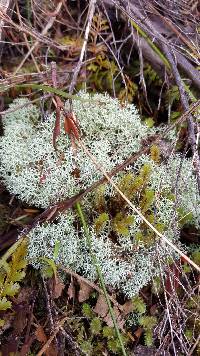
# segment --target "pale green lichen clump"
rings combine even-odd
[[[55,123],[55,113],[47,115],[44,121],[39,121],[39,110],[34,105],[30,105],[4,116],[3,122],[5,134],[0,143],[0,152],[1,166],[0,173],[9,191],[17,196],[23,201],[43,208],[64,198],[69,197],[87,187],[103,175],[95,169],[91,161],[83,151],[79,150],[74,154],[70,139],[64,132],[64,127],[61,128],[61,134],[57,141],[57,152],[52,145],[53,128]],[[78,121],[83,142],[91,151],[98,161],[106,170],[110,170],[117,164],[122,163],[125,158],[139,149],[141,145],[141,139],[147,136],[149,128],[141,123],[138,113],[134,105],[121,106],[118,100],[111,98],[107,95],[97,94],[92,97],[88,94],[80,93],[80,100],[73,100],[73,109]],[[16,99],[11,108],[27,102],[26,99]],[[75,168],[79,169],[80,179],[76,178],[73,173]],[[151,128],[151,133],[155,132]]]
[[[106,227],[99,235],[91,227],[90,232],[92,243],[92,250],[95,255],[102,272],[106,284],[124,292],[130,298],[137,294],[144,285],[147,285],[151,278],[160,273],[159,267],[155,257],[156,253],[155,246],[141,251],[136,251],[129,247],[125,252],[123,247],[117,246],[108,238],[109,232]],[[34,266],[37,268],[41,266],[41,257],[46,257],[53,259],[56,244],[59,244],[58,254],[56,258],[56,263],[68,268],[81,274],[90,280],[94,281],[98,278],[95,267],[92,262],[87,243],[86,238],[83,231],[81,231],[81,239],[74,225],[76,218],[71,212],[60,216],[56,223],[49,223],[42,226],[38,226],[31,231],[29,235],[29,258]],[[159,256],[163,259],[171,255],[169,250],[164,247],[159,246]]]
[[[57,140],[57,150],[53,146],[53,131],[55,123],[55,113],[49,114],[41,121],[39,109],[30,103],[23,108],[6,114],[3,122],[4,130],[4,135],[0,142],[1,176],[9,191],[27,203],[44,208],[65,198],[70,197],[90,185],[102,176],[96,169],[88,156],[78,146],[75,152],[69,137],[64,132],[64,126],[61,127],[61,133]],[[160,264],[157,259],[165,261],[168,256],[172,256],[172,251],[160,243],[144,225],[141,219],[127,206],[121,206],[121,210],[125,216],[120,217],[120,207],[113,212],[113,207],[108,206],[113,202],[119,204],[119,199],[111,186],[107,185],[105,192],[107,204],[104,208],[108,218],[103,226],[98,232],[95,228],[95,220],[100,213],[94,203],[94,196],[87,197],[83,204],[85,210],[88,214],[93,253],[96,257],[103,274],[106,284],[123,291],[129,298],[136,295],[142,287],[148,283],[152,277],[160,273]],[[132,198],[129,187],[124,188],[129,194],[134,204],[138,204],[146,218],[168,237],[177,243],[179,239],[179,228],[187,221],[199,228],[200,204],[198,191],[191,160],[183,158],[179,155],[172,155],[167,162],[156,162],[148,155],[142,155],[126,172],[133,172],[132,186],[135,192]],[[137,111],[134,105],[121,106],[118,100],[111,98],[107,95],[97,94],[91,96],[85,93],[79,93],[79,100],[73,100],[73,109],[78,121],[82,140],[106,171],[110,170],[129,156],[140,149],[142,140],[148,136],[155,133],[155,129],[150,129],[141,122]],[[92,280],[97,278],[95,267],[93,266],[84,233],[78,226],[75,213],[69,212],[60,216],[55,223],[48,223],[36,227],[29,233],[29,257],[35,267],[39,267],[41,263],[41,257],[48,257],[56,260],[56,262],[77,272]],[[12,110],[19,105],[28,104],[28,99],[18,99],[10,106]],[[118,185],[125,173],[120,173],[114,180]],[[144,166],[147,172],[145,184],[140,180],[145,171]],[[125,225],[126,217],[131,221],[123,230],[123,217]],[[59,247],[57,255],[54,254],[57,243]],[[78,177],[74,174],[76,168],[79,172]]]

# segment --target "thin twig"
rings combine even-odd
[[[88,20],[85,32],[83,45],[81,51],[78,63],[75,69],[69,89],[69,93],[72,94],[73,91],[76,84],[78,75],[81,67],[82,65],[84,55],[86,50],[86,46],[88,41],[89,34],[95,9],[96,0],[90,0],[88,12]]]
[[[59,2],[57,6],[55,11],[55,15],[51,17],[50,18],[48,22],[44,28],[41,34],[42,34],[42,36],[46,35],[49,30],[53,25],[56,19],[56,16],[59,12],[62,6],[62,2],[63,1]],[[39,44],[39,40],[37,40],[29,50],[28,52],[23,59],[13,74],[14,77],[22,67],[25,62],[29,56],[37,46]]]
[[[200,341],[200,334],[199,334],[194,344],[188,354],[188,356],[192,356],[195,349]]]
[[[55,328],[55,330],[53,334],[48,340],[42,348],[36,355],[37,356],[42,356],[50,346],[53,340],[56,336],[60,329],[64,324],[68,318],[69,317],[65,317],[60,321],[58,322]]]
[[[58,48],[61,50],[65,50],[69,47],[65,45],[60,45],[60,44],[53,41],[47,37],[35,31],[35,29],[29,27],[24,24],[21,26],[19,25],[14,21],[4,12],[2,8],[0,8],[0,19],[1,19],[5,22],[10,24],[11,25],[20,32],[23,32],[31,36],[37,40],[39,42],[41,42],[49,45],[52,47]]]
[[[194,170],[196,174],[197,181],[199,193],[200,195],[200,159],[198,151],[198,143],[196,142],[195,133],[195,125],[193,119],[191,115],[188,115],[187,119],[188,127],[189,143],[190,143],[193,155],[193,162]],[[163,49],[166,56],[171,66],[172,72],[177,85],[179,90],[181,103],[183,107],[184,112],[187,112],[189,108],[189,105],[184,85],[178,70],[174,59],[170,49],[165,45],[163,45]]]
[[[23,25],[20,12],[19,9],[18,3],[19,2],[15,1],[15,5],[17,9],[17,13],[21,27]],[[40,73],[40,70],[35,58],[32,52],[31,53],[31,57],[38,73]],[[27,36],[27,34],[25,33],[23,33],[23,36],[26,44],[29,51],[31,50],[31,48],[28,41]]]

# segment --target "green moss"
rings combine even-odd
[[[193,330],[189,329],[186,329],[184,333],[186,337],[189,341],[192,341],[193,337]]]
[[[149,180],[151,173],[152,168],[151,165],[146,163],[146,164],[143,165],[140,171],[139,176],[142,180],[143,181],[143,185],[148,183],[149,181]]]
[[[117,213],[113,220],[112,221],[113,230],[119,234],[119,235],[128,236],[129,234],[129,226],[131,226],[134,222],[134,216],[126,216],[122,214],[124,213]]]
[[[88,318],[90,318],[94,317],[94,313],[91,308],[89,304],[88,303],[84,303],[82,306],[82,311],[84,316]]]
[[[153,329],[155,326],[157,322],[157,318],[150,316],[143,316],[139,318],[139,324],[144,328],[144,332],[145,342],[146,346],[152,346],[153,342]]]
[[[103,329],[103,337],[107,338],[108,340],[114,338],[115,336],[115,332],[114,328],[108,326],[104,326]]]
[[[94,220],[94,225],[95,231],[98,233],[99,232],[104,228],[105,224],[109,221],[109,217],[108,213],[105,212],[101,214]]]
[[[145,189],[144,193],[140,202],[140,207],[143,214],[147,212],[146,211],[150,208],[154,201],[155,195],[154,191],[149,189]]]
[[[82,351],[89,355],[102,355],[102,352],[108,350],[120,353],[121,346],[116,335],[115,328],[107,326],[104,321],[102,317],[97,317],[93,311],[89,303],[84,303],[82,306],[82,314],[87,318],[87,322],[85,324],[82,317],[76,319],[72,318],[71,325],[72,329],[76,334],[76,339],[79,344]],[[125,345],[128,343],[129,339],[126,335],[122,334],[121,335],[122,340]]]
[[[90,326],[90,330],[92,334],[96,335],[100,334],[102,327],[101,320],[97,317],[96,317],[92,319]]]
[[[146,311],[146,305],[143,300],[140,296],[137,296],[132,299],[133,306],[133,310],[140,314],[144,314]]]
[[[151,146],[150,150],[150,154],[151,158],[154,162],[159,163],[161,158],[160,155],[160,150],[158,146],[154,144],[154,145]]]

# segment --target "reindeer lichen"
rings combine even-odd
[[[1,164],[0,173],[9,191],[28,203],[44,208],[66,197],[70,197],[91,184],[103,175],[95,169],[93,164],[86,154],[79,148],[75,154],[69,138],[64,131],[64,124],[61,128],[61,133],[57,140],[57,150],[55,151],[52,143],[53,129],[55,122],[55,113],[49,114],[44,118],[39,120],[39,109],[33,105],[24,106],[22,110],[15,107],[28,103],[26,99],[17,99],[11,106],[12,110],[16,108],[14,112],[6,114],[3,121],[5,134],[0,143],[0,154]],[[145,138],[149,132],[148,127],[141,123],[138,113],[134,105],[129,105],[122,107],[118,100],[111,98],[107,95],[97,94],[92,97],[88,94],[80,93],[81,100],[73,100],[73,111],[77,117],[83,143],[90,149],[97,160],[106,170],[110,170],[141,147],[141,139]],[[75,177],[75,168],[79,173],[79,177]],[[151,133],[156,132],[152,128]]]
[[[12,105],[12,109],[19,105],[27,104],[22,108],[4,115],[4,135],[0,142],[1,176],[9,191],[27,203],[44,208],[65,198],[70,197],[93,183],[102,176],[85,152],[78,147],[74,148],[62,125],[60,135],[57,139],[56,151],[53,145],[53,131],[55,123],[55,113],[47,114],[44,118],[40,117],[39,109],[24,99],[18,99]],[[90,230],[92,249],[107,284],[125,293],[128,297],[132,297],[155,276],[160,273],[160,260],[164,261],[173,254],[172,250],[161,243],[154,233],[109,184],[100,187],[84,200],[83,206],[87,214]],[[156,229],[164,234],[174,242],[179,244],[179,228],[188,216],[195,226],[199,228],[200,204],[196,180],[193,174],[192,160],[173,154],[168,160],[162,162],[160,148],[154,145],[148,154],[140,156],[133,164],[113,178],[120,189]],[[129,156],[141,148],[141,144],[148,135],[155,134],[155,128],[149,128],[141,122],[137,111],[134,105],[121,106],[118,100],[111,98],[107,95],[97,94],[91,96],[85,93],[80,93],[80,100],[73,100],[73,109],[78,121],[81,139],[105,170],[109,171]],[[81,230],[74,211],[66,214],[61,214],[56,222],[36,226],[29,234],[29,259],[35,267],[41,266],[43,256],[54,260],[55,262],[80,273],[91,280],[97,280],[96,270],[92,263],[84,231]],[[54,250],[59,244],[59,249],[55,257]]]

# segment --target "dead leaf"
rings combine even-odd
[[[107,314],[109,309],[106,301],[104,296],[102,295],[104,294],[100,294],[97,301],[96,305],[94,309],[94,312],[98,314],[100,316],[104,318]]]
[[[16,355],[17,350],[19,345],[20,337],[15,335],[11,335],[13,334],[9,335],[6,341],[2,346],[1,344],[1,355]]]
[[[143,329],[141,327],[137,327],[139,328],[134,332],[135,337],[138,339],[140,338],[143,333]]]
[[[75,288],[73,278],[71,278],[71,281],[67,291],[67,295],[69,296],[69,299],[74,299],[75,297]]]
[[[158,315],[158,308],[157,304],[155,304],[151,306],[150,309],[150,313],[153,317],[154,316]]]
[[[22,287],[18,295],[15,299],[15,303],[18,304],[23,304],[21,303],[25,302],[27,303],[30,299],[30,297],[36,292],[30,287],[24,287],[23,289]]]
[[[132,300],[127,300],[129,301],[125,302],[126,303],[122,305],[123,310],[123,314],[124,316],[128,314],[133,311],[133,304]]]
[[[31,335],[33,336],[30,336],[26,342],[25,342],[21,348],[19,355],[20,356],[27,356],[29,353],[31,346],[35,340],[36,339],[35,335]]]
[[[52,293],[53,293],[52,295],[54,299],[56,299],[60,297],[64,288],[65,288],[65,286],[57,276],[56,277],[54,280],[54,284]]]
[[[28,321],[28,317],[30,317],[29,306],[27,305],[20,305],[16,307],[15,308],[16,314],[13,323],[14,332],[16,335],[20,335],[22,333],[26,326]]]
[[[74,113],[73,112],[69,112],[66,116],[65,118],[64,125],[65,133],[71,136],[71,135],[78,140],[80,139],[79,128],[78,130],[77,120]]]
[[[36,330],[35,333],[35,335],[38,341],[42,343],[46,343],[47,341],[47,337],[42,326],[40,325],[39,325]]]
[[[42,326],[40,325],[39,325],[35,332],[35,337],[36,335],[37,340],[43,344],[46,344],[48,340],[47,336],[46,335]],[[58,353],[53,343],[53,341],[45,351],[45,355],[48,356],[57,356],[58,354]]]
[[[77,281],[79,282],[80,290],[79,289],[78,300],[79,302],[83,302],[87,300],[90,296],[92,291],[93,291],[93,288],[85,282],[81,280]]]
[[[117,324],[120,330],[124,332],[125,332],[124,328],[125,320],[123,317],[123,316],[120,312],[118,308],[114,307],[113,310]],[[114,325],[113,326],[113,321],[111,316],[109,312],[104,319],[104,320],[109,327],[113,327]]]

